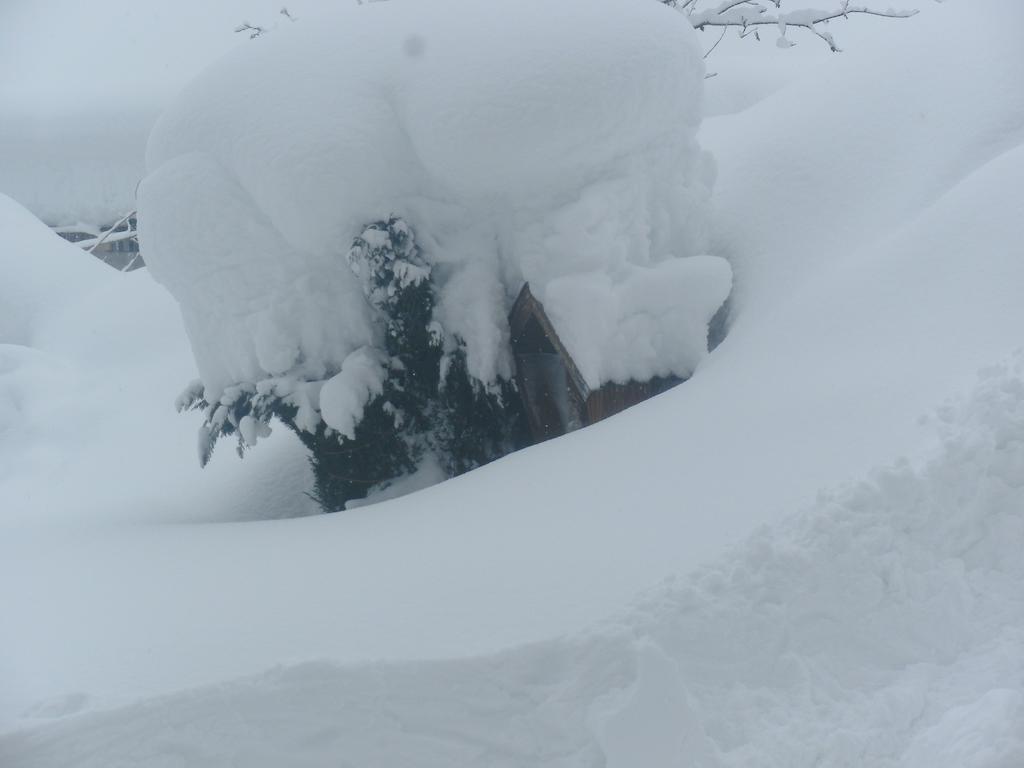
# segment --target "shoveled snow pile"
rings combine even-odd
[[[506,313],[524,281],[547,306],[590,385],[691,372],[706,352],[707,323],[729,292],[731,274],[726,261],[700,255],[705,246],[712,167],[694,139],[700,121],[703,61],[687,18],[655,3],[626,0],[526,0],[509,5],[461,0],[395,1],[344,5],[312,24],[294,24],[236,51],[191,84],[155,127],[148,149],[149,174],[140,189],[140,236],[152,273],[179,300],[208,400],[215,402],[226,387],[284,378],[318,382],[338,374],[349,356],[379,343],[379,330],[344,258],[353,239],[369,223],[397,214],[409,222],[440,286],[439,321],[447,333],[464,341],[470,373],[485,383],[511,374]]]
[[[610,768],[871,766],[875,768],[1012,768],[1024,764],[1024,520],[1024,355],[987,370],[971,396],[940,410],[934,420],[944,442],[936,456],[919,469],[903,461],[820,498],[811,510],[752,536],[743,546],[687,577],[668,582],[612,621],[572,638],[535,644],[491,656],[449,661],[340,667],[325,662],[281,667],[259,676],[150,701],[144,705],[66,720],[41,731],[15,733],[0,742],[0,755],[19,768],[116,765],[261,766],[606,766]]]

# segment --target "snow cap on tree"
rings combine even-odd
[[[215,399],[229,386],[271,378],[319,380],[335,374],[352,351],[375,343],[371,309],[356,277],[338,260],[366,225],[392,212],[403,217],[436,260],[437,318],[465,343],[467,370],[487,384],[511,375],[505,313],[524,281],[546,300],[547,284],[561,280],[561,294],[578,293],[565,283],[601,277],[618,310],[608,319],[629,332],[625,314],[645,310],[625,296],[648,269],[704,251],[712,167],[695,142],[705,72],[696,35],[684,15],[662,5],[631,0],[523,0],[512,5],[460,0],[392,0],[386,3],[346,4],[325,12],[313,24],[304,18],[240,47],[193,82],[156,125],[148,149],[149,174],[140,187],[140,238],[152,272],[180,301],[203,383]],[[662,373],[629,337],[613,347],[593,346],[591,366],[599,380]],[[655,323],[654,333],[672,342],[674,323]]]

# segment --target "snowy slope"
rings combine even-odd
[[[61,765],[73,754],[79,766],[325,766],[330,765],[447,766],[607,766],[613,768],[684,766],[862,766],[918,768],[1012,768],[1024,763],[1024,569],[1019,553],[1024,530],[1024,356],[987,370],[971,396],[944,409],[940,422],[945,445],[921,470],[901,462],[821,498],[807,512],[754,534],[745,544],[686,577],[669,581],[630,610],[580,636],[530,645],[492,656],[452,661],[343,667],[322,662],[279,667],[261,675],[68,721],[0,741],[0,754],[22,768]]]
[[[268,452],[286,464],[278,471],[258,458],[261,471],[227,460],[211,473],[201,472],[189,447],[194,441],[194,425],[183,424],[172,406],[179,376],[193,366],[176,305],[147,274],[118,274],[58,237],[11,200],[0,195],[0,270],[6,276],[0,287],[0,495],[3,523],[13,525],[40,523],[83,524],[100,520],[201,518],[203,513],[188,509],[214,503],[230,517],[246,518],[254,502],[278,482],[277,503],[303,506],[304,461],[284,434]],[[270,472],[256,493],[244,489],[262,474]]]
[[[1023,58],[1011,34],[1023,10],[1010,0],[933,7],[909,24],[825,61],[744,111],[707,122],[701,140],[718,158],[716,242],[738,275],[730,334],[686,385],[590,430],[539,447],[411,497],[339,516],[216,525],[153,525],[185,516],[224,519],[223,495],[181,496],[185,475],[145,474],[145,484],[163,503],[151,509],[134,485],[105,499],[109,511],[136,524],[86,525],[74,531],[10,521],[26,480],[45,488],[42,471],[0,483],[0,609],[17,632],[0,635],[2,755],[16,765],[136,762],[280,764],[386,763],[524,765],[622,764],[791,765],[1017,766],[1022,758],[1021,392],[1018,357],[1024,314],[1018,225],[1024,164]],[[179,443],[167,456],[190,453],[192,425],[153,419],[154,436]],[[711,564],[642,599],[612,622],[589,628],[670,573],[689,573],[702,562]],[[46,721],[205,683],[220,684],[108,713]],[[919,421],[956,393],[973,391],[964,404],[942,412],[947,427]],[[69,511],[89,504],[99,485],[78,481],[75,500],[53,494]],[[98,420],[88,426],[111,445],[125,435],[123,424]],[[131,300],[115,295],[89,305],[103,316]],[[574,636],[490,655],[502,648],[566,633]],[[1002,362],[1008,366],[976,384],[977,370]],[[184,355],[179,329],[158,330]],[[253,515],[279,511],[249,495]],[[108,361],[81,362],[100,381]],[[766,523],[740,550],[722,551]],[[137,373],[153,383],[170,372]],[[901,455],[908,461],[871,476]],[[986,33],[961,36],[974,23]]]

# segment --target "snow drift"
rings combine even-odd
[[[435,267],[441,288],[439,319],[447,331],[465,341],[469,373],[485,383],[511,374],[506,316],[510,302],[525,281],[567,330],[566,341],[591,385],[671,374],[688,376],[706,351],[706,323],[728,294],[731,273],[721,259],[686,260],[704,250],[711,167],[694,138],[700,119],[703,66],[695,34],[684,17],[661,6],[617,0],[484,4],[463,0],[416,3],[399,1],[342,7],[314,25],[294,24],[235,52],[196,80],[157,123],[148,148],[149,174],[140,190],[140,235],[152,273],[180,301],[200,373],[211,403],[229,386],[278,376],[319,381],[338,373],[350,353],[374,342],[377,330],[343,255],[364,225],[393,214],[406,218]],[[665,300],[649,307],[636,299],[639,285],[676,295],[682,314]]]
[[[183,760],[192,768],[363,765],[656,768],[870,766],[881,768],[1011,768],[1024,763],[1024,561],[1019,557],[1024,530],[1024,357],[1018,355],[986,371],[970,396],[948,404],[934,418],[945,445],[923,468],[901,462],[821,497],[811,509],[751,536],[744,544],[688,576],[670,580],[629,609],[585,633],[480,658],[346,667],[321,662],[278,667],[261,675],[149,701],[143,705],[74,718],[0,739],[0,754],[18,768],[46,768],[73,762],[81,768],[119,764],[153,768]]]

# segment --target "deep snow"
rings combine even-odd
[[[101,402],[78,422],[45,408],[36,386],[0,390],[14,429],[24,430],[31,405],[54,431],[4,446],[9,455],[48,451],[70,469],[62,489],[46,461],[0,481],[0,607],[9,631],[0,636],[0,711],[7,730],[0,753],[16,764],[56,765],[132,755],[153,765],[267,761],[314,765],[431,759],[440,764],[633,764],[679,757],[681,765],[877,765],[1012,767],[1022,758],[1021,423],[1020,329],[1024,324],[1018,226],[1024,163],[1024,60],[1013,34],[1024,10],[1011,0],[932,7],[915,19],[848,42],[847,54],[817,61],[756,104],[742,87],[715,102],[745,107],[705,123],[701,140],[719,160],[713,251],[729,255],[737,276],[730,334],[686,385],[588,430],[519,454],[414,496],[337,516],[213,525],[165,524],[185,517],[224,520],[243,506],[254,515],[280,512],[259,451],[240,463],[222,462],[236,477],[150,471],[147,451],[168,467],[191,465],[192,425],[167,407],[190,360],[171,301],[139,276],[117,276],[106,293],[82,282],[83,309],[54,316],[50,346],[20,330],[17,361],[52,360],[30,369],[69,405],[87,401],[61,386],[72,363],[98,392],[129,369],[141,386],[124,389],[125,419]],[[122,330],[125,347],[103,356],[83,343],[84,316]],[[23,214],[11,213],[0,227],[5,257],[30,238]],[[67,717],[206,683],[218,685],[106,713]],[[27,305],[49,318],[54,307],[29,287]],[[670,572],[687,575],[623,607]],[[131,461],[134,473],[107,468],[111,455]],[[132,337],[137,318],[151,318],[145,341]],[[494,652],[568,632],[571,638]],[[64,443],[76,422],[85,445]]]
[[[1024,761],[1024,564],[1019,555],[1024,523],[1024,355],[986,370],[971,397],[947,405],[936,418],[945,442],[935,458],[918,470],[903,462],[874,472],[862,481],[821,496],[809,511],[754,534],[746,543],[685,577],[670,580],[613,619],[574,637],[528,645],[496,655],[458,660],[344,667],[323,662],[281,666],[257,676],[162,698],[125,709],[74,718],[0,741],[0,753],[22,768],[57,765],[76,754],[76,765],[309,766],[343,765],[488,766],[757,766],[765,768],[816,766],[1014,768]]]
[[[228,518],[266,517],[266,502],[290,509],[305,509],[303,492],[310,481],[296,445],[283,433],[267,445],[267,458],[256,457],[257,469],[226,461],[208,473],[201,471],[188,447],[194,443],[195,428],[173,412],[179,377],[194,368],[176,304],[147,274],[118,274],[54,234],[17,204],[0,194],[0,314],[0,507],[4,526],[45,521],[75,526],[102,520],[209,519],[207,505],[221,508]]]

